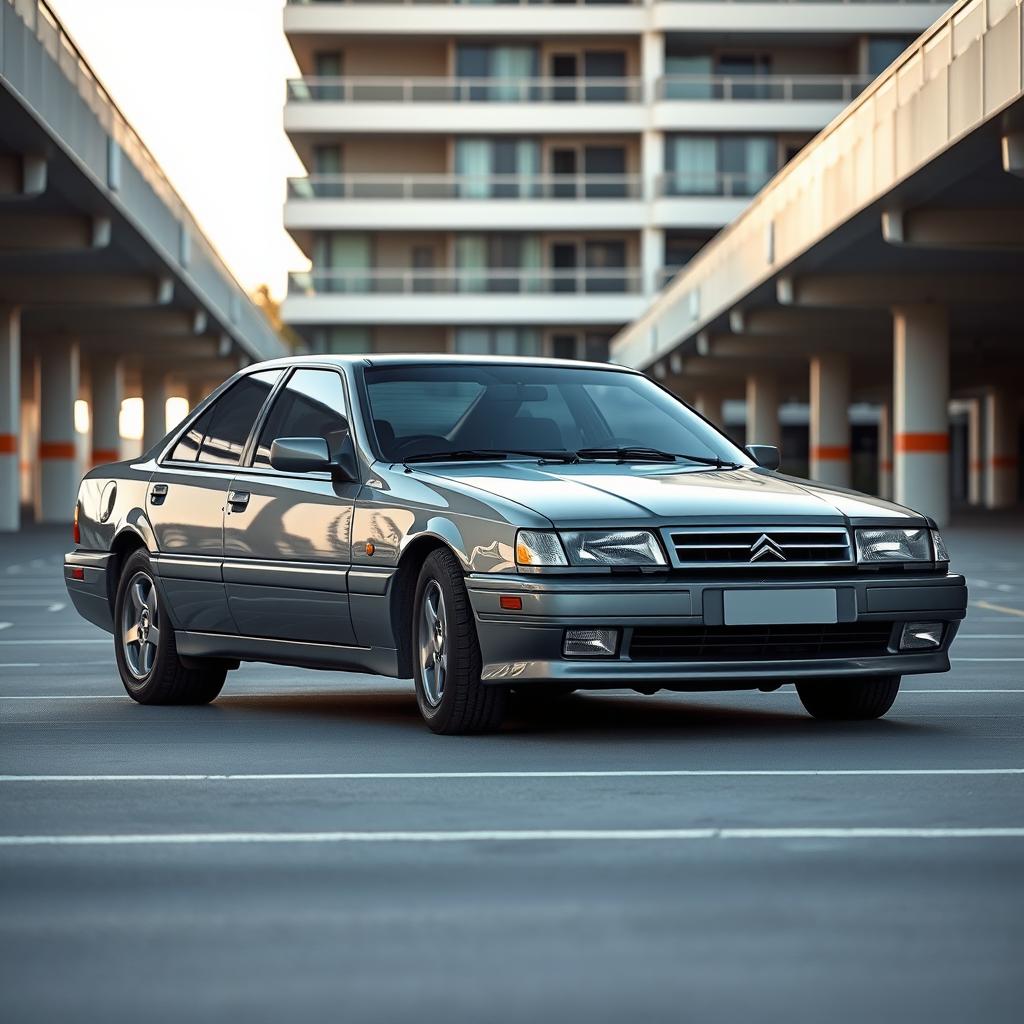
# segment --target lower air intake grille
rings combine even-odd
[[[639,627],[634,629],[628,655],[635,661],[733,661],[788,660],[881,656],[889,654],[888,645],[893,623],[870,622],[814,625],[720,626],[688,628]]]

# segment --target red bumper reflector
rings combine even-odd
[[[503,610],[518,611],[522,609],[522,598],[518,596],[506,595],[502,595],[499,599],[500,606]]]
[[[72,567],[70,577],[75,580],[84,581],[85,579],[85,569],[81,567]]]

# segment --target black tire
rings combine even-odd
[[[139,549],[128,558],[122,570],[115,599],[114,636],[115,657],[122,682],[129,696],[139,703],[153,705],[195,705],[209,703],[217,697],[224,685],[227,669],[223,663],[214,661],[206,664],[191,662],[187,668],[178,657],[173,629],[167,616],[162,614],[152,566],[147,552]],[[142,602],[144,613],[134,627],[140,640],[127,642],[129,620],[134,620],[138,604],[129,591],[137,586],[135,594],[145,594],[147,585],[152,596],[150,603]],[[157,633],[156,643],[150,642],[154,628]]]
[[[437,549],[428,556],[421,570],[414,597],[411,634],[417,704],[427,725],[436,733],[450,735],[478,734],[497,731],[502,724],[507,702],[507,689],[501,686],[484,686],[481,681],[482,660],[471,608],[459,562],[448,549]],[[436,639],[437,634],[425,609],[428,603],[433,610],[439,607],[442,624],[439,646],[429,649],[420,641],[425,632]],[[425,665],[431,658],[443,660],[442,683],[437,685],[438,661]]]
[[[862,680],[818,679],[796,682],[796,688],[804,708],[815,718],[825,720],[865,720],[881,718],[889,711],[899,691],[901,680],[899,675],[887,675]]]

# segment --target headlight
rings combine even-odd
[[[560,533],[570,564],[576,566],[664,566],[666,562],[662,549],[652,533],[646,530],[619,530],[615,531],[569,531]]]
[[[932,530],[931,535],[934,551],[934,557],[937,562],[949,562],[949,554],[944,542],[938,530]]]
[[[516,538],[516,564],[522,566],[566,566],[568,563],[557,534],[549,531],[520,530]]]
[[[625,566],[632,567],[663,566],[667,564],[663,551],[652,532],[645,530],[594,530],[555,532],[551,531],[519,530],[516,540],[516,564],[525,567],[564,567],[569,566],[588,567]]]
[[[861,562],[933,562],[932,544],[930,531],[925,529],[879,528],[856,529],[857,559]]]

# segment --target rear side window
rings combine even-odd
[[[211,464],[232,465],[239,464],[243,448],[259,412],[281,374],[282,370],[265,370],[243,377],[200,416],[181,437],[171,453],[171,460]]]
[[[326,439],[332,458],[337,455],[349,432],[343,385],[339,374],[330,370],[300,369],[295,372],[278,395],[260,433],[253,465],[268,467],[270,463],[270,448],[275,439],[285,437],[314,437]]]

